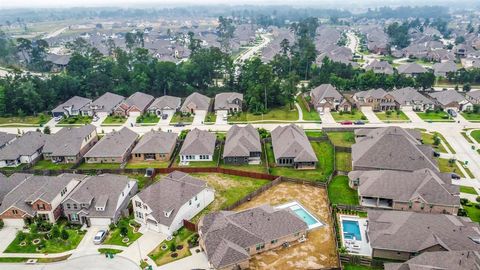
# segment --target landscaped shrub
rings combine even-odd
[[[32,223],[30,226],[30,233],[34,235],[38,233],[38,227],[36,223]]]
[[[175,252],[176,250],[176,244],[174,240],[170,243],[169,248],[169,249],[171,252]]]
[[[367,120],[367,117],[363,115],[361,116],[361,120]]]
[[[475,208],[480,209],[480,204],[475,204]]]
[[[18,231],[17,233],[17,237],[20,242],[25,240],[26,238],[26,234],[22,231]]]
[[[480,202],[480,196],[477,196],[476,199],[477,202]]]
[[[458,209],[458,211],[457,215],[460,216],[467,216],[467,214],[465,210],[463,209]]]
[[[69,236],[68,232],[64,229],[61,231],[61,238],[64,240],[68,240]]]
[[[51,230],[50,235],[51,233],[52,238],[58,238],[60,235],[60,231],[57,225],[54,225]]]
[[[462,198],[461,197],[460,202],[462,205],[466,205],[468,203],[468,199],[464,198]]]
[[[128,235],[128,228],[126,226],[122,226],[118,228],[120,229],[120,234],[123,238],[124,237]]]
[[[4,224],[3,220],[0,219],[0,228],[1,230],[4,226]]]

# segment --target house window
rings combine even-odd
[[[18,214],[18,211],[14,209],[13,211],[12,209],[12,214],[14,214],[14,215]]]
[[[73,204],[73,209],[77,209],[77,205],[75,204]]]
[[[189,205],[192,205],[192,200],[189,200]]]
[[[137,201],[135,201],[135,206],[138,207],[142,207],[142,203]]]
[[[198,209],[200,207],[200,203],[198,203],[197,206]]]
[[[262,244],[258,244],[257,243],[256,248],[257,251],[262,249],[266,246],[265,245],[264,243],[260,243]]]
[[[271,241],[271,244],[274,244],[278,242],[278,241],[279,240],[275,239]]]
[[[66,207],[67,209],[71,209],[71,205],[68,203],[67,202]]]
[[[71,221],[78,221],[79,220],[78,215],[78,214],[73,213],[71,216]]]
[[[143,214],[142,213],[137,211],[136,214],[137,217],[141,219],[143,219]]]
[[[45,204],[37,204],[37,209],[40,210],[45,210],[46,206],[45,208]]]
[[[198,199],[198,196],[195,196],[195,201],[199,200]]]

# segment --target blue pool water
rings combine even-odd
[[[311,226],[315,224],[319,223],[313,216],[302,208],[301,207],[297,207],[299,208],[292,209],[295,213],[295,214],[301,218],[306,222],[308,226]]]
[[[360,229],[358,221],[348,220],[342,220],[342,224],[344,237],[346,239],[353,239],[354,236],[356,240],[361,241],[362,238],[361,237]]]

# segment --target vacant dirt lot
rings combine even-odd
[[[287,248],[283,248],[262,253],[253,257],[250,265],[252,269],[269,269],[273,270],[292,269],[313,269],[333,267],[337,267],[337,257],[335,245],[335,241],[330,214],[328,210],[327,193],[325,189],[313,186],[290,183],[282,183],[273,187],[251,201],[242,205],[234,210],[241,210],[264,204],[276,205],[296,200],[299,202],[318,218],[326,225],[309,232],[306,242]]]

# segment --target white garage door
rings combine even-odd
[[[9,227],[20,228],[24,226],[25,224],[23,219],[3,219],[4,225],[5,227]]]
[[[163,110],[163,114],[169,115],[173,115],[175,112],[175,110]]]
[[[129,116],[134,116],[135,117],[136,116],[137,117],[141,115],[141,114],[142,113],[138,112],[134,111],[136,112],[131,112],[130,111]]]
[[[90,225],[92,226],[96,226],[100,227],[103,226],[109,226],[111,222],[112,221],[108,218],[90,218]]]
[[[413,107],[411,106],[402,106],[401,109],[403,111],[413,111]]]
[[[156,231],[158,232],[159,231],[158,226],[156,222],[149,219],[147,219],[147,228],[150,230]]]

